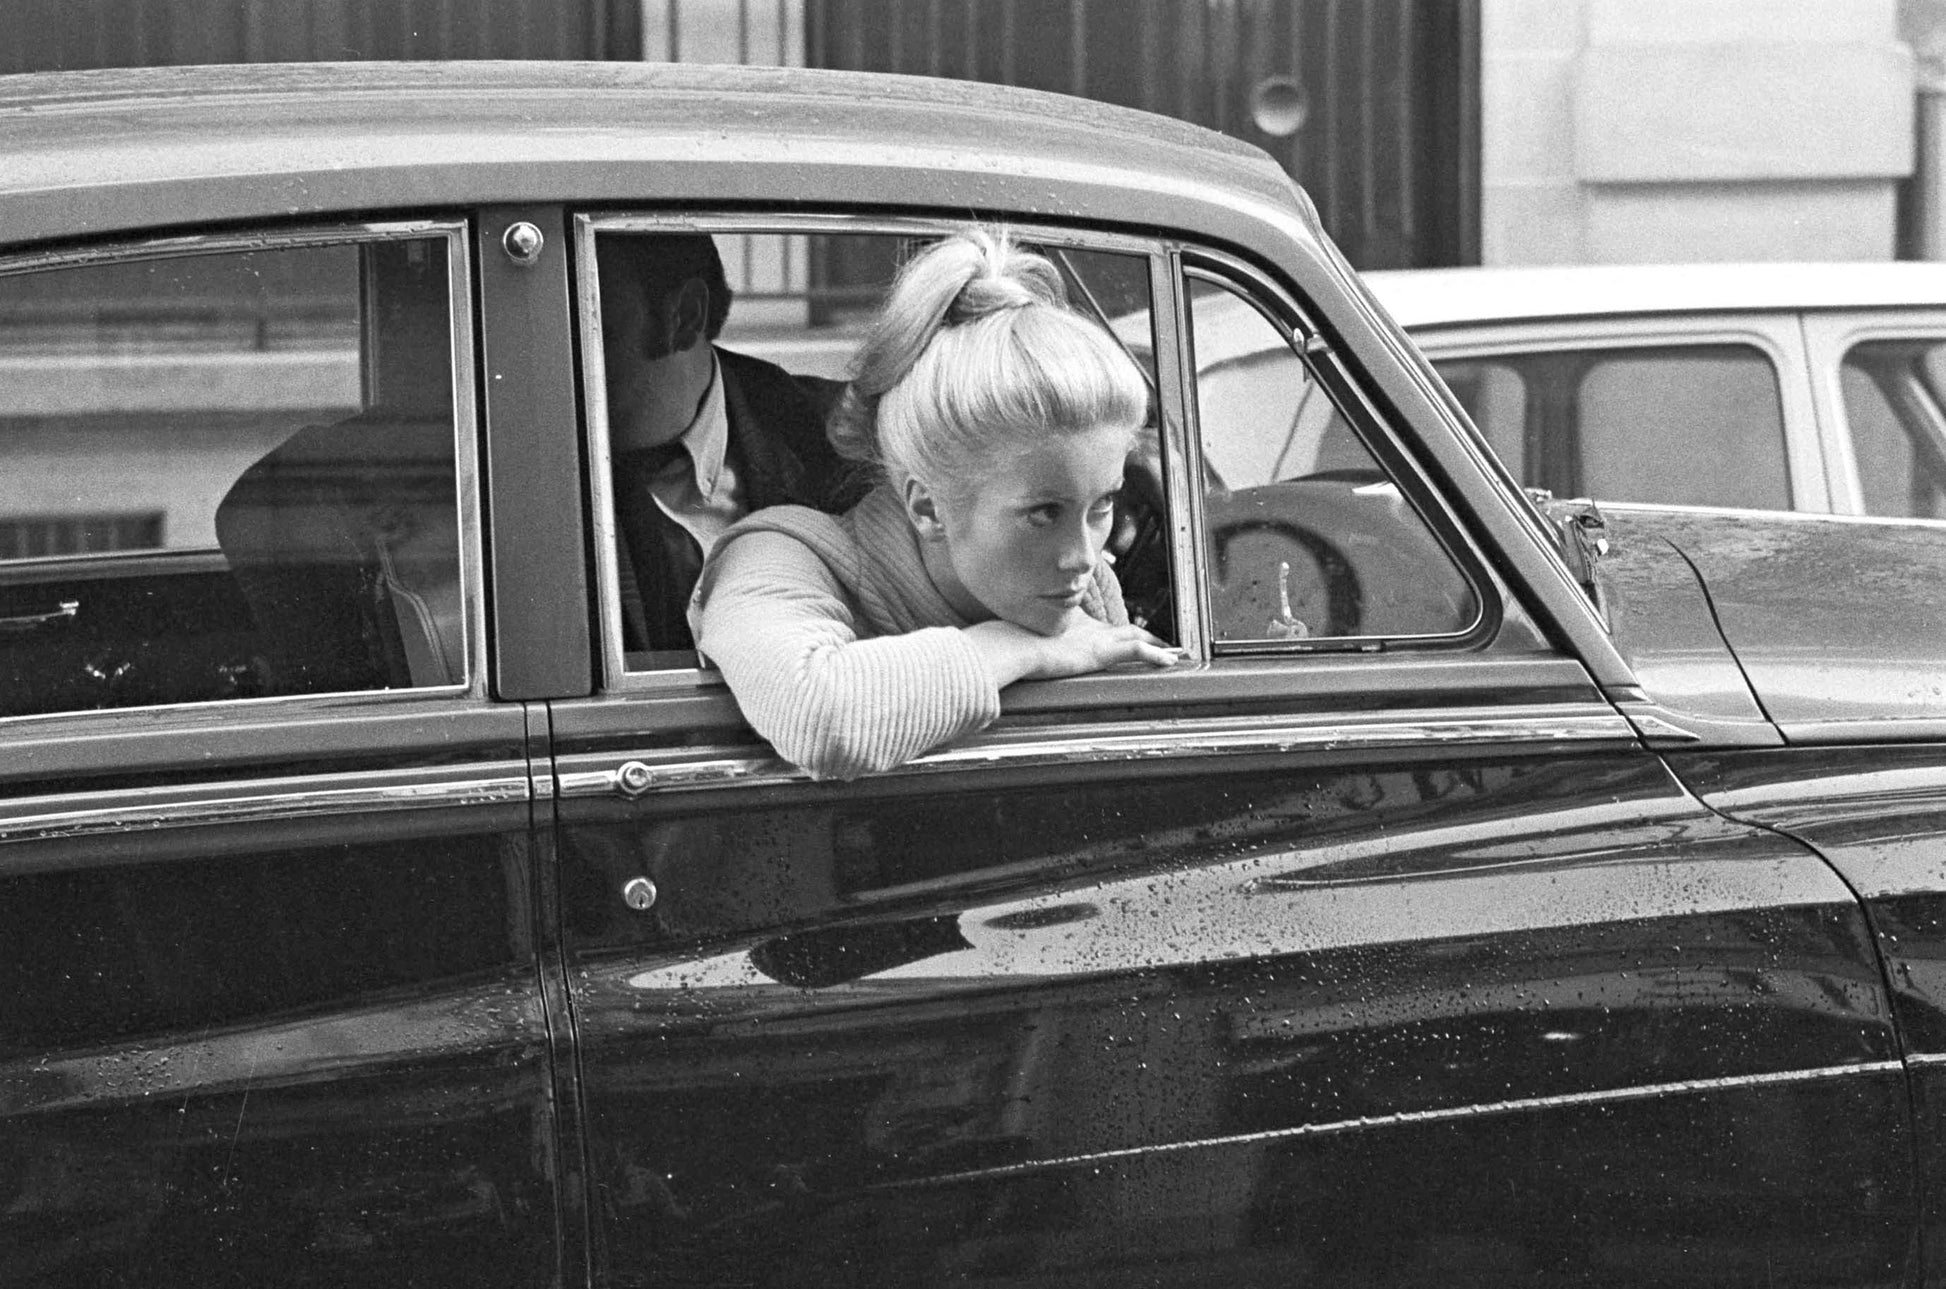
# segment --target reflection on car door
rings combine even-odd
[[[859,784],[652,790],[634,802],[605,786],[653,707],[561,710],[564,903],[589,1136],[601,1284],[912,1282],[985,1274],[1048,1283],[1150,1277],[1357,1284],[1554,1278],[1598,1266],[1606,1283],[1661,1283],[1692,1258],[1718,1281],[1815,1261],[1829,1283],[1882,1283],[1904,1258],[1912,1218],[1902,1078],[1870,941],[1844,886],[1805,849],[1704,812],[1650,756],[1502,725],[1502,745],[1104,762],[888,777]],[[641,745],[677,785],[726,770]]]

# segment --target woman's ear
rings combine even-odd
[[[902,500],[907,518],[920,538],[925,541],[939,541],[944,539],[945,532],[936,497],[924,483],[915,478],[908,478],[904,483]]]

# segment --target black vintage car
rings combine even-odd
[[[0,81],[0,1285],[1918,1285],[1946,1277],[1946,529],[1935,523],[1536,504],[1508,480],[1448,392],[1331,247],[1303,195],[1259,152],[1173,122],[1066,99],[966,85],[776,70],[454,64],[77,73]],[[1176,669],[1017,686],[993,729],[883,776],[813,783],[773,757],[694,655],[631,649],[623,629],[596,267],[618,238],[670,228],[714,236],[739,292],[723,345],[834,377],[899,256],[968,218],[1020,226],[1150,373],[1155,448],[1137,462],[1118,557],[1131,604],[1188,655]]]

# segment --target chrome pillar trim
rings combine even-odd
[[[1904,1065],[1894,1060],[1768,1073],[1687,1080],[1574,1093],[1519,1098],[1434,1109],[1383,1114],[1248,1133],[1113,1149],[965,1171],[927,1178],[918,1185],[935,1186],[1034,1173],[1056,1168],[1096,1166],[1194,1150],[1280,1144],[1307,1138],[1515,1114],[1637,1102],[1684,1096],[1733,1092],[1876,1075],[1903,1075]],[[883,1184],[910,1187],[914,1182]]]
[[[487,651],[485,529],[482,501],[484,469],[480,456],[481,428],[474,375],[481,361],[474,332],[473,287],[466,227],[455,222],[445,228],[448,260],[448,312],[455,443],[456,488],[459,511],[463,644],[464,691],[475,699],[487,698]]]
[[[1157,361],[1158,397],[1164,485],[1171,553],[1171,573],[1177,589],[1175,604],[1179,644],[1191,660],[1207,661],[1212,657],[1206,624],[1211,621],[1203,541],[1204,491],[1190,482],[1203,477],[1200,439],[1189,428],[1196,424],[1195,384],[1183,375],[1195,371],[1192,332],[1178,249],[1174,249],[1153,263],[1151,291],[1155,352],[1174,361]]]
[[[575,216],[571,236],[574,248],[574,292],[578,338],[582,355],[581,367],[584,432],[589,474],[595,580],[596,623],[603,681],[612,690],[625,672],[619,587],[618,537],[612,481],[612,467],[599,286],[595,255],[596,217],[582,214]]]
[[[1480,744],[1521,747],[1592,743],[1635,744],[1635,734],[1627,722],[1609,707],[1560,704],[1470,709],[1416,717],[1391,714],[1352,718],[1311,719],[1281,715],[1189,719],[1096,725],[1036,726],[988,733],[920,758],[890,774],[912,776],[986,768],[1174,760],[1223,756]],[[557,776],[562,798],[609,796],[633,799],[652,792],[809,782],[809,776],[758,746],[718,746],[646,752],[598,769],[572,769]],[[595,758],[579,755],[570,760],[583,766]]]
[[[422,770],[353,776],[324,776],[276,781],[159,788],[23,799],[8,803],[0,817],[0,844],[49,840],[98,834],[355,813],[524,803],[531,799],[533,788],[523,762],[467,766],[467,777],[433,778]]]

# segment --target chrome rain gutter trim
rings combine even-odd
[[[355,813],[526,803],[532,796],[525,764],[509,763],[501,775],[427,782],[422,776],[411,782],[301,787],[286,791],[264,790],[263,784],[219,784],[197,789],[167,788],[87,795],[112,799],[114,804],[75,808],[76,797],[31,799],[10,803],[11,808],[25,808],[21,814],[0,815],[0,844],[52,840],[98,834]],[[59,802],[69,808],[35,811],[34,806]]]

